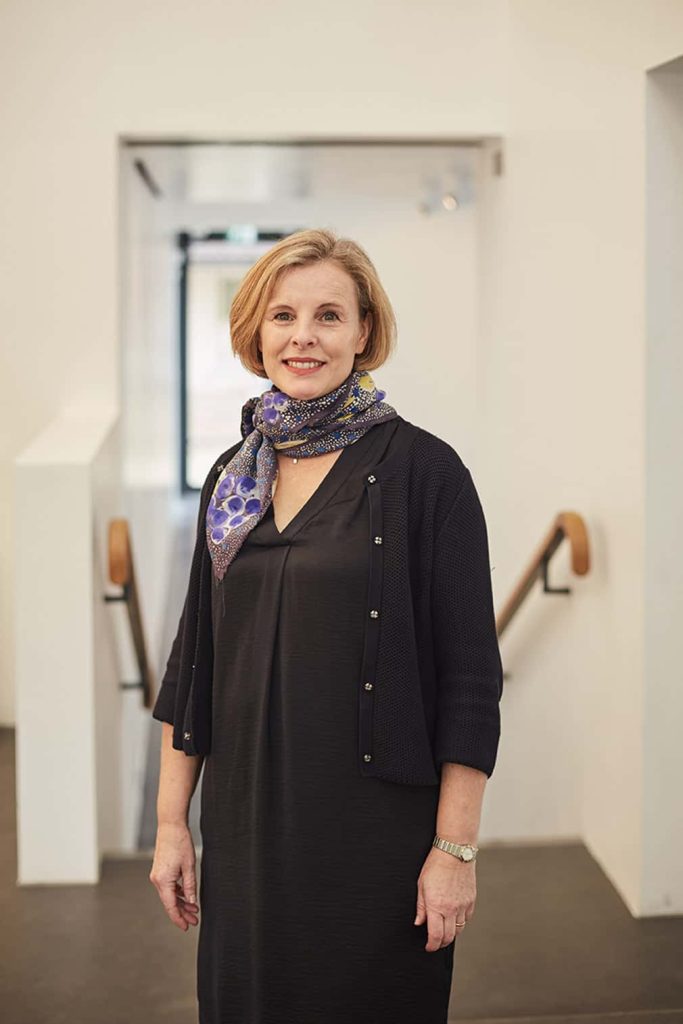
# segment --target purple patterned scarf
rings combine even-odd
[[[342,384],[327,394],[311,399],[294,399],[273,386],[258,397],[249,399],[242,408],[241,429],[244,442],[219,475],[208,507],[206,519],[206,536],[216,578],[221,581],[248,534],[264,516],[272,500],[272,486],[278,471],[276,450],[293,457],[308,457],[342,448],[355,442],[374,425],[395,418],[399,413],[383,400],[387,392],[377,390],[368,371],[352,371]]]

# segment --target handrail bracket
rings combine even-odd
[[[563,587],[554,587],[550,585],[548,575],[550,561],[550,557],[547,557],[542,560],[541,566],[543,583],[543,593],[552,594],[567,594],[571,593],[571,588],[567,586]]]

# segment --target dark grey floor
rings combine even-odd
[[[506,1022],[547,1024],[683,1024],[683,917],[634,920],[583,845],[482,848],[477,870],[478,894],[476,914],[457,946],[450,1019],[461,1024]],[[0,728],[0,1020],[5,1024],[196,1024],[194,975],[197,929],[183,933],[167,920],[149,879],[150,857],[105,860],[99,886],[16,886],[16,836],[14,786],[14,730]]]

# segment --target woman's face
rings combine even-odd
[[[278,389],[296,399],[310,399],[327,394],[340,385],[352,371],[355,355],[363,351],[371,327],[370,316],[360,321],[355,284],[349,274],[331,259],[290,268],[282,274],[273,292],[260,327],[260,348],[267,376]],[[290,361],[313,361],[316,365],[311,368],[292,366]]]

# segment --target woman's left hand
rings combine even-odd
[[[476,896],[475,862],[464,862],[444,851],[432,847],[425,861],[417,883],[417,913],[414,924],[418,925],[427,922],[428,940],[425,948],[429,953],[449,945],[464,929],[454,925],[470,920],[473,915]]]

